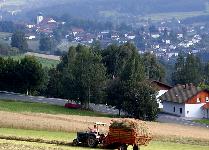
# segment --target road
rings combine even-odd
[[[157,121],[163,123],[171,123],[183,125],[190,126],[204,127],[209,128],[209,126],[205,124],[197,123],[193,121],[193,118],[189,118],[179,117],[167,114],[162,113],[158,115]]]
[[[29,96],[22,94],[17,93],[9,92],[0,91],[0,99],[11,100],[25,101],[30,102],[37,102],[50,104],[64,106],[67,101],[68,100],[56,98],[47,98],[40,96]]]
[[[27,96],[27,95],[10,92],[8,92],[0,91],[0,99],[10,100],[14,100],[31,102],[35,102],[51,104],[55,105],[64,106],[67,101],[66,99],[52,98],[47,98],[40,96]],[[158,116],[157,121],[163,123],[171,123],[183,125],[190,126],[204,127],[209,128],[209,126],[204,124],[197,123],[187,118],[180,117],[174,116],[168,114],[160,113]],[[93,110],[98,112],[112,114],[118,114],[118,110],[113,107],[108,106],[100,104],[96,105],[94,104],[92,104],[90,105]]]

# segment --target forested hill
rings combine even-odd
[[[97,16],[101,17],[103,13],[111,15],[112,13],[119,14],[140,15],[150,14],[157,13],[178,12],[204,11],[205,10],[207,0],[60,0],[59,2],[54,0],[44,0],[42,1],[47,1],[47,6],[45,5],[39,6],[42,7],[33,11],[33,15],[36,12],[41,11],[48,14],[55,15],[61,15],[66,13],[70,13],[73,16],[85,17],[92,18]]]

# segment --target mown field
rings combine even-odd
[[[56,67],[56,65],[60,62],[58,61],[44,58],[36,57],[37,60],[39,60],[37,61],[41,63],[43,67],[52,68],[52,67]],[[10,58],[13,58],[15,60],[19,60],[25,57],[25,55],[16,55],[14,56],[10,56]],[[4,58],[9,58],[7,57],[6,57]]]
[[[99,128],[101,132],[106,133],[108,132],[108,126],[113,118],[107,116],[92,112],[83,110],[72,110],[63,108],[63,107],[45,104],[36,103],[20,102],[0,100],[0,149],[7,150],[33,150],[44,149],[69,150],[84,150],[88,148],[74,147],[69,146],[69,144],[76,136],[76,131],[88,131],[88,127],[92,127],[94,123],[99,121],[107,124],[107,126]],[[208,150],[209,146],[209,130],[205,128],[184,126],[180,125],[152,122],[146,122],[153,134],[153,140],[148,147],[142,147],[142,150],[172,150],[175,146],[175,150]]]
[[[10,129],[0,128],[0,137],[2,138],[2,134],[5,137],[10,137],[7,139],[0,139],[0,149],[3,150],[43,150],[47,149],[54,150],[82,150],[89,149],[87,150],[92,150],[94,149],[79,147],[73,147],[67,144],[70,142],[76,137],[76,133],[58,132],[37,131],[28,130],[12,129]],[[168,142],[152,141],[147,147],[143,146],[140,148],[143,150],[172,150],[175,146],[175,150],[208,150],[208,146],[195,145],[183,144],[174,143]],[[10,138],[15,135],[17,137],[16,140],[8,140]],[[34,139],[34,142],[27,142],[27,137],[28,139],[29,140]],[[59,141],[63,141],[63,143],[58,144],[54,144]],[[130,145],[129,150],[133,149]],[[51,140],[51,144],[47,144],[47,142],[50,142]],[[24,140],[22,139],[25,138],[25,141],[20,141],[20,140]],[[40,139],[45,139],[41,141]],[[35,140],[36,138],[37,142]],[[19,136],[19,140],[18,139]]]
[[[94,112],[92,111],[76,109],[68,109],[62,106],[53,105],[49,104],[40,103],[26,102],[15,101],[9,100],[0,100],[0,111],[14,112],[21,113],[38,113],[53,114],[57,114],[72,115],[89,116],[106,117],[115,117],[111,115],[109,115],[103,114]]]

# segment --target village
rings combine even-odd
[[[197,54],[201,52],[205,52],[207,48],[204,44],[208,37],[207,36],[208,31],[207,30],[206,25],[187,25],[183,24],[180,20],[174,19],[169,20],[155,23],[148,22],[135,29],[127,27],[124,31],[110,30],[106,30],[96,31],[92,30],[88,31],[82,28],[74,26],[66,29],[64,31],[60,37],[61,38],[57,48],[63,52],[63,48],[66,52],[66,48],[62,47],[67,47],[71,45],[83,44],[84,45],[91,45],[98,41],[102,48],[106,47],[111,44],[123,44],[129,42],[131,42],[135,44],[139,50],[139,53],[142,54],[147,52],[155,54],[158,58],[162,58],[168,61],[174,59],[181,53],[188,54],[190,53]],[[40,39],[40,35],[43,34],[53,38],[55,29],[59,31],[60,26],[64,26],[67,22],[57,22],[54,18],[46,17],[40,13],[37,17],[37,24],[24,24],[27,28],[26,33],[26,39],[34,41]],[[38,48],[34,49],[38,51]]]

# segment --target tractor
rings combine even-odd
[[[105,136],[104,134],[100,134],[99,131],[99,126],[105,126],[106,124],[107,123],[96,122],[93,129],[89,128],[91,130],[84,132],[77,132],[77,138],[73,140],[73,145],[76,146],[87,146],[93,148],[98,147],[96,146],[99,146],[97,145],[102,143]]]
[[[127,128],[123,126],[121,126],[121,122],[116,122],[116,126],[114,126],[113,122],[109,127],[109,131],[106,135],[102,134],[99,133],[99,126],[104,126],[107,124],[99,122],[95,122],[93,130],[91,128],[89,132],[78,132],[77,134],[77,138],[73,140],[73,145],[76,146],[85,146],[93,148],[97,147],[99,145],[101,148],[106,149],[110,149],[127,150],[128,146],[131,145],[133,146],[133,150],[139,150],[141,145],[148,145],[152,138],[150,134],[146,134],[148,133],[148,129],[145,127],[143,122],[141,122],[141,125],[136,123],[134,128]],[[136,121],[128,120],[124,120],[125,124],[125,126],[128,122],[131,126],[132,125],[137,122]],[[141,126],[143,130],[137,131],[136,129],[137,126]]]

